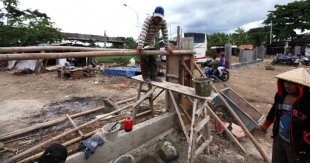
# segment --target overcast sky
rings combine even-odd
[[[176,33],[177,25],[181,26],[183,32],[205,32],[209,34],[216,32],[220,32],[231,33],[239,27],[244,27],[245,30],[256,27],[262,26],[261,22],[266,19],[269,10],[274,10],[275,4],[286,4],[294,0],[129,0],[53,0],[20,0],[20,9],[28,9],[26,8],[36,9],[47,14],[56,25],[59,28],[64,32],[103,35],[105,30],[107,35],[113,37],[120,36],[137,38],[138,34],[137,22],[137,13],[139,16],[139,31],[147,14],[152,14],[156,6],[162,6],[165,10],[165,18],[167,21],[169,30],[172,35]],[[124,4],[128,5],[125,8]]]

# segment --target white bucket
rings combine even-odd
[[[107,140],[112,141],[116,139],[118,135],[118,132],[120,128],[120,124],[118,124],[116,125],[114,130],[110,131],[109,131],[113,126],[114,125],[116,124],[114,123],[107,123],[102,129],[102,131],[104,134]]]
[[[125,155],[121,156],[114,161],[114,163],[135,163],[135,162],[134,158],[130,155]]]

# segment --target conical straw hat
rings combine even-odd
[[[305,86],[310,87],[310,75],[305,68],[300,68],[296,69],[289,71],[276,75],[276,79],[277,78],[289,81],[300,84]]]

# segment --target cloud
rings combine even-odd
[[[268,0],[270,1],[262,0],[233,0],[235,1],[227,0],[219,0],[217,1],[213,0],[209,1],[197,0],[187,1],[180,2],[175,5],[168,8],[169,12],[172,16],[168,15],[167,20],[173,26],[178,24],[183,27],[183,31],[203,31],[209,34],[216,32],[223,32],[234,31],[236,28],[241,27],[254,22],[257,26],[261,25],[256,23],[265,20],[269,10],[274,10],[274,4],[286,4],[293,1],[291,0]]]
[[[169,28],[171,34],[176,34],[177,26],[181,26],[183,32],[205,32],[209,34],[217,32],[232,32],[239,27],[243,27],[247,30],[255,27],[262,26],[260,23],[265,20],[269,10],[274,10],[274,4],[286,4],[294,0],[232,0],[180,0],[176,1],[168,0],[133,0],[129,1],[123,0],[116,0],[112,1],[102,0],[67,0],[63,1],[59,0],[21,0],[20,9],[32,8],[47,13],[60,29],[66,32],[74,32],[78,33],[103,35],[105,30],[108,36],[114,36],[132,37],[136,39],[138,35],[137,20],[137,13],[139,20],[139,31],[148,12],[151,15],[156,6],[163,6],[165,10],[165,15]]]

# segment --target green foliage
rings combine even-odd
[[[44,13],[42,13],[37,10],[32,10],[28,9],[22,11],[18,9],[19,0],[0,0],[0,2],[3,2],[5,11],[3,10],[0,11],[0,20],[5,20],[2,18],[7,18],[7,25],[0,26],[0,32],[1,38],[0,46],[22,46],[37,45],[43,43],[53,43],[65,39],[66,36],[61,33],[60,30],[54,27],[54,23],[50,21],[50,18]]]
[[[137,45],[136,41],[131,37],[128,37],[124,39],[124,43],[125,49],[136,49]]]
[[[133,38],[131,37],[126,37],[128,38],[122,37],[116,37],[124,41],[124,45],[120,44],[114,44],[114,42],[110,48],[116,48],[125,49],[123,48],[128,49],[136,49],[137,45],[137,44]]]
[[[117,62],[129,62],[130,59],[133,58],[136,60],[136,64],[139,60],[139,58],[136,54],[136,56],[113,56],[101,57],[97,57],[98,62],[110,63]]]
[[[268,29],[264,27],[257,27],[259,28],[254,28],[250,29],[247,33],[249,37],[249,42],[254,45],[261,45],[262,43],[267,41],[269,37],[267,37],[271,34],[270,33]]]
[[[269,14],[267,15],[267,19],[262,23],[269,27],[271,27],[270,26],[272,22],[273,36],[272,40],[287,41],[292,41],[297,39],[303,36],[298,36],[296,32],[293,30],[298,29],[300,29],[302,33],[303,32],[310,29],[310,0],[299,0],[301,1],[296,1],[289,3],[285,5],[275,5],[275,10],[273,11],[269,11]]]
[[[235,30],[235,34],[234,32],[231,37],[233,38],[230,40],[234,40],[234,42],[231,42],[231,43],[239,45],[246,44],[250,43],[249,42],[248,35],[245,31],[244,28],[240,27],[239,27]]]

